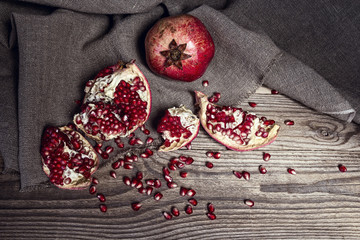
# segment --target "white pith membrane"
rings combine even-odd
[[[97,141],[105,141],[119,137],[125,137],[129,135],[145,123],[149,116],[151,107],[151,94],[149,85],[145,77],[134,63],[128,63],[122,66],[111,74],[88,81],[85,90],[85,95],[81,112],[75,115],[73,120],[76,126],[82,130],[89,137]]]
[[[95,151],[88,141],[79,133],[66,126],[57,128],[53,127],[46,129],[42,138],[41,157],[42,155],[43,170],[53,184],[60,188],[77,190],[85,188],[89,186],[91,182],[91,176],[97,169],[99,162],[98,157]]]
[[[164,145],[160,146],[159,150],[164,152],[176,150],[190,143],[197,135],[199,130],[200,122],[196,115],[193,114],[191,110],[182,105],[178,108],[174,107],[168,109],[165,116],[161,120],[158,127],[158,132],[162,133],[162,138],[165,140]],[[183,131],[175,135],[167,128],[170,127],[173,129],[177,129]],[[171,124],[171,119],[174,119],[174,124]]]
[[[200,107],[199,114],[200,121],[204,129],[208,132],[210,136],[230,149],[238,151],[249,151],[271,143],[276,137],[280,127],[275,124],[273,120],[267,120],[263,117],[259,119],[255,114],[244,111],[240,108],[225,106],[220,106],[209,102],[207,96],[200,92],[196,91],[196,100]]]

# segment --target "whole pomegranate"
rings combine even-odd
[[[230,149],[238,151],[246,151],[253,150],[273,142],[277,136],[280,127],[276,125],[274,120],[267,119],[266,117],[258,117],[254,114],[243,110],[244,109],[228,106],[220,106],[210,102],[207,96],[201,92],[195,91],[196,101],[200,108],[199,112],[199,116],[201,124],[208,134],[216,140]]]
[[[57,127],[49,126],[44,131],[41,142],[41,149],[40,151],[42,158],[43,169],[45,173],[49,178],[51,183],[60,188],[73,190],[87,188],[91,182],[91,176],[96,170],[99,164],[99,160],[95,151],[88,141],[79,133],[71,128],[66,126],[62,127]]]
[[[89,80],[86,85],[85,92],[86,93],[81,108],[81,112],[75,115],[73,120],[76,126],[83,131],[89,137],[99,142],[122,137],[128,136],[138,128],[144,124],[150,115],[151,105],[151,94],[149,85],[147,80],[138,67],[132,62],[126,64],[121,61],[117,64],[106,68],[97,74],[94,80]]]
[[[186,15],[172,16],[161,19],[151,28],[147,34],[145,41],[146,60],[149,67],[152,71],[164,77],[182,81],[191,82],[201,77],[206,70],[214,55],[215,49],[214,43],[210,34],[206,28],[200,20],[192,15]]]

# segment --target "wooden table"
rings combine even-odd
[[[109,176],[110,166],[101,168],[96,174],[100,181],[97,191],[105,194],[108,211],[102,214],[99,209],[99,200],[87,190],[79,191],[68,191],[52,188],[34,192],[18,192],[20,184],[18,176],[0,175],[0,239],[7,239],[185,239],[360,239],[360,127],[355,124],[347,124],[331,117],[314,111],[282,95],[271,95],[269,89],[261,88],[249,99],[259,104],[254,110],[260,116],[264,115],[274,119],[281,125],[280,133],[276,141],[270,145],[251,152],[232,152],[213,140],[202,130],[192,144],[192,150],[184,150],[168,153],[155,153],[151,158],[137,162],[133,170],[117,169],[118,178],[114,179]],[[178,172],[172,174],[179,186],[196,189],[198,204],[191,215],[184,214],[184,208],[189,197],[179,196],[179,188],[172,189],[162,186],[160,190],[164,196],[160,201],[154,201],[153,196],[141,195],[133,188],[124,185],[121,177],[125,175],[132,176],[140,169],[147,178],[158,178],[164,181],[161,175],[161,170],[171,158],[180,155],[192,156],[195,160],[193,164],[185,167],[188,172],[188,177],[184,179],[180,178]],[[208,150],[221,152],[221,159],[211,159],[214,165],[212,169],[205,167],[205,162],[210,160],[204,155]],[[180,209],[180,216],[168,221],[164,219],[162,212],[167,211],[174,205]],[[232,170],[247,171],[251,173],[251,180],[238,179],[233,175]],[[206,207],[208,203],[214,203],[217,220],[208,220]],[[136,200],[142,203],[142,208],[135,213],[129,205]],[[271,153],[272,157],[268,163],[262,160],[263,151]],[[264,176],[258,172],[259,165],[265,165],[268,171]],[[245,199],[252,199],[256,204],[251,208],[244,204]],[[287,126],[283,122],[287,118],[295,121],[295,126]],[[348,168],[348,172],[339,172],[338,164],[343,164]],[[287,172],[287,168],[295,168],[297,175],[292,175]],[[242,107],[250,109],[245,102]],[[0,167],[4,166],[1,160]]]

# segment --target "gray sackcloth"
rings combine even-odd
[[[26,191],[47,186],[48,180],[41,168],[40,141],[43,129],[47,125],[63,126],[70,122],[79,108],[75,101],[83,98],[83,85],[104,67],[115,63],[119,60],[129,61],[134,59],[147,78],[152,90],[153,108],[146,126],[157,139],[156,122],[167,108],[183,104],[194,111],[194,89],[210,94],[218,90],[222,95],[221,104],[235,105],[245,100],[262,84],[274,88],[314,109],[346,121],[360,122],[360,116],[353,109],[360,110],[359,91],[360,66],[359,57],[359,24],[359,7],[356,1],[349,1],[345,4],[325,1],[310,2],[286,1],[213,1],[189,0],[175,1],[129,1],[99,1],[95,0],[65,1],[30,0],[21,2],[0,1],[1,24],[0,47],[0,76],[2,91],[1,99],[0,148],[5,167],[4,172],[20,172],[21,190]],[[152,73],[146,65],[144,53],[144,39],[147,31],[162,16],[188,13],[197,17],[205,24],[212,36],[216,47],[215,56],[202,79],[189,83],[164,79]],[[201,86],[201,80],[209,79],[210,85],[206,89]]]

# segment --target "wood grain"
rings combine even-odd
[[[181,150],[169,153],[155,153],[150,159],[140,159],[133,170],[117,169],[118,178],[114,179],[109,176],[110,166],[104,166],[95,174],[101,180],[97,191],[104,193],[107,199],[108,213],[101,213],[98,208],[99,202],[96,196],[90,195],[87,190],[77,191],[68,191],[51,188],[33,192],[19,192],[19,177],[12,175],[0,175],[0,235],[1,239],[173,239],[360,239],[360,129],[358,125],[345,123],[329,116],[318,113],[282,95],[271,95],[268,89],[262,88],[248,100],[259,103],[254,110],[259,116],[265,115],[277,121],[281,126],[280,134],[275,142],[263,148],[249,152],[238,152],[230,151],[212,139],[202,130],[197,138],[193,141],[192,150]],[[189,197],[180,197],[178,188],[172,190],[163,185],[160,190],[165,196],[159,201],[155,201],[152,196],[141,195],[134,189],[124,185],[121,178],[125,175],[132,176],[139,170],[145,174],[145,178],[158,178],[162,180],[161,170],[171,158],[180,155],[192,156],[196,162],[184,168],[190,174],[183,180],[179,175],[179,171],[172,173],[175,182],[182,186],[195,189],[198,193],[194,196],[199,202],[192,215],[186,215],[183,210]],[[205,168],[205,162],[209,160],[205,155],[208,150],[219,151],[223,154],[220,160],[212,159],[214,169]],[[181,211],[181,215],[167,222],[162,215],[162,211],[167,211],[173,206],[177,206]],[[217,219],[212,221],[206,217],[206,205],[210,202],[215,205]],[[233,170],[248,170],[251,174],[251,180],[238,179],[232,174]],[[140,201],[143,205],[139,212],[134,212],[129,205],[134,201]],[[264,162],[261,157],[264,151],[271,153],[272,157],[269,162]],[[244,199],[251,199],[256,203],[251,209],[243,203]],[[263,175],[258,172],[259,165],[265,165],[269,173]],[[287,118],[295,121],[295,126],[286,126],[283,122]],[[339,172],[338,164],[345,164],[348,170],[344,173]],[[297,175],[291,175],[286,172],[289,167],[296,169]],[[243,108],[251,110],[245,102]]]

